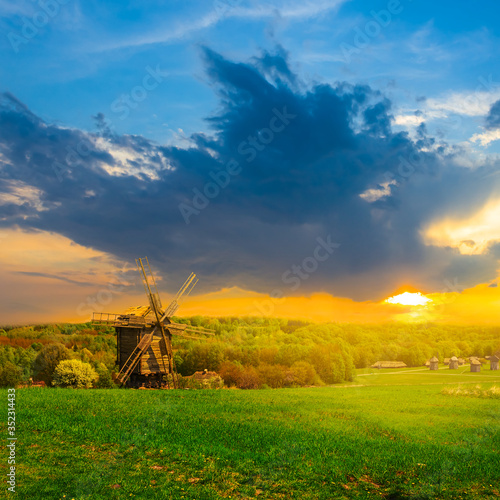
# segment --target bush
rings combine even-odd
[[[219,370],[219,375],[223,378],[224,382],[227,387],[231,387],[238,386],[239,381],[241,374],[243,370],[241,366],[235,363],[228,361],[223,362]]]
[[[23,382],[23,369],[10,362],[6,362],[4,366],[0,370],[0,387],[16,387]]]
[[[51,385],[53,378],[53,374],[55,369],[61,361],[71,359],[70,351],[62,344],[59,343],[55,344],[50,344],[43,347],[35,359],[33,366],[35,379],[44,381],[46,385]]]
[[[261,385],[261,380],[258,372],[254,367],[248,366],[250,367],[246,367],[241,371],[237,386],[242,389],[258,389]]]
[[[283,365],[279,365],[261,364],[258,368],[258,372],[261,382],[272,388],[280,388],[285,386],[286,375],[289,368]]]
[[[90,364],[82,362],[81,360],[72,360],[62,360],[57,366],[54,371],[52,385],[61,387],[84,388],[88,388],[92,387],[93,382],[99,377]]]
[[[292,374],[294,384],[299,386],[314,385],[320,385],[320,380],[315,369],[311,364],[305,361],[298,361],[292,365],[290,370]]]
[[[110,371],[106,367],[103,363],[99,363],[96,369],[96,372],[98,376],[98,379],[95,385],[96,388],[113,388],[114,385]]]

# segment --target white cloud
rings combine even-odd
[[[369,189],[359,195],[363,199],[368,202],[374,202],[382,198],[391,194],[391,190],[390,186],[396,184],[396,180],[392,180],[381,184],[376,188]]]
[[[44,211],[48,209],[41,200],[42,191],[21,181],[15,180],[5,180],[1,183],[7,188],[7,192],[0,193],[0,205],[13,204],[20,206],[26,204],[34,208],[38,211]]]
[[[471,137],[470,142],[480,142],[481,146],[486,146],[490,143],[497,140],[500,140],[500,129],[496,129],[496,130],[487,131],[481,134],[475,134]]]
[[[212,27],[224,19],[231,18],[253,19],[280,18],[288,20],[304,20],[337,9],[349,0],[325,0],[317,2],[307,1],[285,1],[275,5],[255,3],[249,7],[230,6],[239,3],[238,0],[220,0],[213,3],[212,9],[200,18],[194,20],[182,21],[176,25],[163,26],[154,32],[104,45],[102,43],[95,48],[96,52],[163,43],[175,42],[184,38],[192,33]]]
[[[496,88],[491,91],[478,90],[471,92],[453,92],[448,95],[436,98],[429,98],[426,102],[426,107],[428,110],[459,114],[469,116],[485,116],[489,111],[492,104],[500,99],[500,88]]]
[[[396,115],[394,121],[395,125],[406,127],[418,126],[425,121],[425,117],[422,115],[417,115],[413,114],[407,115],[402,114],[400,115]]]

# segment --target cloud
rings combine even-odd
[[[494,103],[493,103],[486,118],[486,124],[487,128],[492,129],[496,129],[500,128],[500,100],[498,100]]]
[[[94,50],[98,52],[149,45],[176,42],[192,34],[212,27],[224,20],[232,18],[236,19],[253,20],[280,19],[292,22],[306,20],[339,8],[350,0],[325,0],[316,2],[310,1],[291,1],[287,0],[278,2],[272,4],[255,1],[248,6],[241,6],[241,0],[217,0],[210,5],[211,9],[199,18],[185,20],[153,30],[149,26],[147,33],[106,44],[100,43]]]
[[[469,142],[479,142],[482,146],[486,146],[492,142],[500,139],[500,129],[493,130],[489,130],[483,133],[474,134],[471,138]]]
[[[90,133],[45,122],[10,94],[3,94],[0,104],[0,188],[6,196],[14,196],[13,183],[31,186],[40,204],[8,203],[0,206],[0,226],[56,232],[86,247],[115,256],[120,261],[132,262],[135,257],[148,255],[170,292],[176,290],[191,270],[200,275],[199,292],[236,286],[264,294],[277,290],[286,295],[305,295],[320,291],[359,300],[385,298],[404,282],[425,290],[442,289],[443,280],[457,278],[465,286],[496,278],[497,259],[490,253],[463,255],[453,247],[425,244],[420,231],[439,216],[478,211],[495,192],[495,182],[485,176],[497,168],[480,166],[473,171],[457,166],[456,158],[434,147],[434,140],[420,127],[416,139],[392,130],[392,104],[385,96],[367,86],[343,83],[307,85],[290,70],[287,52],[280,48],[274,53],[264,53],[245,63],[233,62],[208,49],[203,50],[203,61],[221,106],[207,120],[212,133],[191,135],[188,147],[161,146],[141,136]],[[215,178],[226,179],[217,196],[208,197],[205,209],[195,200]],[[319,238],[337,244],[335,251],[321,261],[315,258]],[[181,205],[196,207],[187,224],[180,210]],[[227,174],[228,165],[238,166],[231,175]]]
[[[426,106],[428,110],[436,112],[442,112],[446,115],[451,113],[469,116],[483,116],[487,114],[492,104],[500,98],[500,88],[495,88],[491,90],[477,90],[473,92],[454,92],[438,98],[430,98],[426,100]]]

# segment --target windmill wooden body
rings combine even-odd
[[[171,319],[184,299],[187,297],[198,281],[194,272],[190,275],[167,308],[163,308],[152,272],[147,258],[135,260],[141,273],[149,305],[130,308],[122,314],[108,313],[93,313],[92,324],[107,324],[113,326],[117,333],[117,364],[120,369],[116,379],[117,383],[133,387],[145,386],[150,387],[170,387],[177,388],[178,383],[172,346],[172,336],[176,335],[185,338],[204,339],[203,335],[214,335],[213,331],[173,322]]]

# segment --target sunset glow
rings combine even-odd
[[[432,302],[432,300],[426,297],[419,292],[413,293],[405,292],[389,298],[384,301],[390,304],[395,304],[417,306],[421,306],[425,305],[429,302]]]

